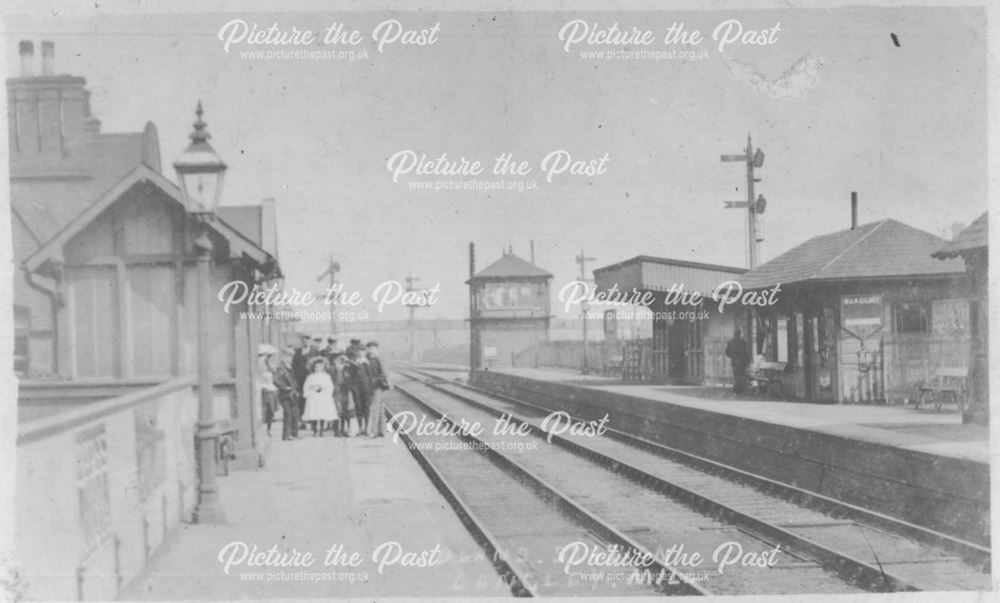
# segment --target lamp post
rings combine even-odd
[[[212,246],[208,224],[214,220],[221,193],[223,180],[227,167],[208,142],[210,135],[205,129],[206,125],[202,118],[203,110],[199,100],[196,111],[197,119],[190,137],[192,143],[173,164],[178,177],[186,210],[196,223],[197,234],[193,243],[197,256],[197,338],[199,415],[197,425],[198,485],[198,498],[193,517],[194,523],[224,523],[225,516],[219,496],[216,475],[216,456],[217,434],[215,430],[212,371],[209,355],[210,339],[209,313],[211,308],[210,273]]]

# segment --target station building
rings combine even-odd
[[[623,363],[638,365],[626,368],[627,376],[653,382],[695,384],[719,384],[727,382],[731,375],[723,352],[737,324],[738,314],[732,308],[719,312],[717,304],[712,303],[711,294],[720,285],[728,281],[740,279],[747,269],[642,255],[619,263],[593,270],[597,291],[609,291],[616,287],[618,291],[651,293],[652,302],[645,310],[652,314],[652,338],[644,341],[623,341]],[[672,290],[676,293],[700,293],[702,301],[694,306],[681,302],[678,295],[671,295]]]
[[[984,264],[983,217],[952,243],[892,219],[887,219],[815,237],[752,270],[647,256],[641,256],[593,271],[597,290],[648,291],[656,294],[648,310],[654,315],[651,340],[622,342],[626,366],[630,357],[640,358],[641,370],[632,377],[654,382],[715,385],[732,384],[732,370],[724,348],[736,329],[741,329],[756,358],[784,365],[777,393],[788,399],[833,403],[914,400],[920,385],[942,368],[969,369],[974,334],[984,333],[974,301],[985,298],[985,275],[977,289],[969,277]],[[721,283],[736,280],[744,292],[760,292],[780,286],[773,306],[762,307],[733,304],[721,310],[711,295]],[[685,320],[689,306],[669,303],[668,291],[679,288],[703,294],[700,319]],[[958,258],[968,256],[969,274]]]
[[[964,421],[988,424],[989,416],[989,327],[988,323],[989,309],[988,290],[989,214],[985,211],[969,226],[933,254],[937,258],[945,260],[961,257],[964,261],[969,281],[970,305],[969,323],[972,333],[972,347],[969,368],[969,404],[965,413]]]
[[[550,288],[553,275],[533,263],[516,256],[509,248],[499,259],[480,271],[474,273],[474,266],[469,267],[474,274],[466,281],[470,288],[470,360],[472,369],[495,367],[512,367],[517,353],[548,340],[551,316]]]
[[[157,128],[151,123],[135,133],[104,133],[91,110],[84,78],[50,73],[8,78],[12,239],[17,270],[14,286],[15,370],[21,379],[24,418],[52,411],[41,407],[52,404],[67,405],[66,396],[85,399],[157,384],[172,377],[197,374],[195,274],[192,223],[184,208],[180,189],[162,173]],[[274,200],[267,200],[258,205],[221,207],[211,225],[214,247],[212,284],[215,288],[235,279],[253,283],[281,277],[277,262]],[[224,313],[220,305],[212,307],[212,360],[222,417],[237,418],[237,402],[251,400],[256,343],[273,339],[271,322],[241,318],[237,312]],[[55,390],[74,391],[53,397],[44,395]],[[72,382],[73,386],[59,387],[58,382]]]
[[[20,42],[22,74],[7,80],[12,243],[14,260],[15,372],[18,379],[16,530],[14,537],[23,574],[37,599],[111,599],[117,597],[181,522],[191,519],[197,498],[196,422],[199,416],[196,375],[201,364],[210,364],[214,424],[228,445],[218,449],[220,462],[235,459],[234,468],[259,468],[268,441],[262,425],[256,377],[257,343],[276,340],[277,322],[243,317],[239,311],[266,311],[244,304],[227,314],[217,302],[199,309],[195,219],[185,208],[182,192],[163,172],[157,130],[150,122],[139,132],[105,133],[91,110],[85,78],[54,73],[54,44],[43,41],[40,71],[31,40]],[[273,201],[260,204],[220,208],[206,226],[212,245],[210,289],[236,279],[251,284],[282,278],[277,259]],[[197,358],[198,315],[208,318],[211,344],[207,359]]]
[[[812,238],[740,277],[745,290],[768,289],[781,284],[776,305],[764,308],[745,308],[741,319],[755,354],[785,364],[782,391],[787,397],[818,402],[862,402],[912,399],[921,383],[943,367],[968,367],[970,345],[969,282],[963,263],[957,259],[936,260],[930,255],[944,246],[945,240],[890,218]]]

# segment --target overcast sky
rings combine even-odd
[[[979,9],[840,9],[752,11],[579,13],[380,13],[167,15],[8,20],[7,54],[16,62],[18,39],[55,40],[57,72],[87,77],[94,111],[106,132],[140,131],[148,119],[158,126],[165,170],[185,147],[196,102],[201,99],[215,148],[230,165],[223,204],[245,204],[273,195],[278,201],[280,256],[288,287],[313,288],[331,253],[341,265],[345,286],[368,296],[379,282],[414,274],[423,285],[441,284],[440,303],[418,317],[465,317],[468,241],[476,242],[479,269],[498,258],[508,243],[525,259],[534,239],[537,263],[555,274],[556,289],[579,272],[573,258],[583,248],[602,267],[641,254],[738,266],[745,265],[745,212],[723,209],[723,201],[745,197],[743,165],[718,161],[721,153],[740,153],[749,132],[766,155],[757,190],[768,198],[763,255],[767,260],[812,236],[848,227],[850,191],[859,191],[861,222],[890,217],[937,234],[955,222],[968,223],[987,207],[986,65],[985,14]],[[582,44],[565,51],[558,31],[572,20],[654,31],[658,42],[643,49],[663,51],[662,34],[675,21],[710,38],[717,23],[738,18],[746,29],[781,28],[769,46],[728,46],[721,54],[711,38],[695,48],[709,54],[699,61],[603,60],[581,57]],[[394,183],[385,162],[401,150],[482,161],[488,174],[495,156],[507,152],[531,164],[537,191],[412,191],[408,182],[435,177],[402,176]],[[268,60],[240,57],[240,50],[272,48],[235,45],[226,53],[216,35],[232,19],[318,32],[336,21],[361,32],[364,60]],[[380,54],[371,38],[372,28],[390,17],[415,30],[441,24],[435,44],[422,47],[388,44]],[[605,173],[592,176],[559,175],[547,182],[539,164],[549,152],[562,149],[579,161],[608,156]],[[404,318],[404,308],[389,308],[383,318]]]

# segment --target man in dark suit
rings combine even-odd
[[[748,383],[748,376],[747,372],[751,359],[751,352],[749,343],[743,339],[741,330],[736,329],[733,337],[728,343],[725,352],[726,356],[730,358],[734,377],[733,391],[736,393],[742,393],[746,391]]]
[[[311,348],[310,339],[309,335],[303,334],[301,337],[300,347],[295,349],[291,365],[291,369],[294,376],[298,391],[301,393],[302,386],[308,375],[307,357]]]
[[[330,374],[336,388],[335,369],[335,359],[339,354],[337,347],[337,339],[333,337],[327,337],[325,346],[320,349],[320,355],[327,360],[327,372]],[[328,423],[327,427],[335,436],[339,435],[338,421],[333,421]]]
[[[281,361],[274,373],[273,381],[278,391],[279,401],[283,411],[282,426],[282,439],[287,440],[298,438],[298,430],[300,419],[299,409],[297,400],[300,396],[297,382],[292,370],[291,362],[296,352],[290,348],[286,347],[281,349]]]
[[[295,377],[299,395],[298,400],[298,413],[300,418],[304,413],[305,407],[305,399],[303,388],[306,379],[309,373],[309,368],[313,359],[323,354],[321,348],[323,340],[321,336],[317,334],[311,338],[307,335],[302,335],[302,346],[296,350],[296,355],[293,359],[293,373]],[[305,424],[301,424],[300,428],[305,428]]]

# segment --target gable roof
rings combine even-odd
[[[221,206],[217,207],[216,212],[217,216],[222,218],[225,222],[237,229],[257,245],[261,246],[263,236],[262,229],[262,206]]]
[[[476,279],[487,278],[520,278],[524,277],[547,278],[552,278],[552,274],[517,256],[512,253],[505,253],[500,259],[485,268],[472,277]]]
[[[941,247],[943,239],[892,219],[883,220],[812,238],[744,275],[740,280],[745,289],[772,287],[777,284],[787,284],[816,281],[924,276],[944,276],[964,273],[964,264],[959,260],[936,261],[930,254]]]
[[[150,136],[155,137],[155,130],[147,128],[146,132],[121,134],[93,134],[82,137],[78,143],[72,145],[66,160],[57,166],[45,167],[12,157],[10,164],[10,181],[11,207],[36,242],[46,242],[93,203],[95,199],[144,161],[144,146],[151,144],[144,139]],[[19,262],[25,257],[14,257]]]
[[[183,200],[181,190],[161,174],[144,164],[140,164],[70,221],[57,233],[46,241],[33,253],[23,261],[24,267],[30,271],[35,270],[48,260],[58,256],[65,244],[94,220],[106,209],[137,184],[146,182],[156,187],[177,203],[183,205]],[[243,233],[229,224],[221,216],[208,222],[209,226],[229,242],[231,257],[247,256],[259,265],[274,265],[274,258]]]
[[[963,230],[951,241],[947,243],[933,253],[933,257],[941,259],[955,258],[963,252],[988,247],[989,242],[988,211],[982,214],[970,225]]]
[[[136,183],[145,180],[153,183],[175,200],[182,204],[180,189],[160,173],[159,141],[156,127],[149,121],[141,133],[86,133],[69,144],[67,153],[56,161],[46,156],[20,156],[14,153],[10,158],[11,216],[18,227],[13,229],[14,261],[32,269],[37,268],[77,232]],[[245,254],[262,264],[273,259],[272,254],[262,249],[261,210],[260,206],[221,208],[214,226],[216,231],[230,241],[231,253]]]

